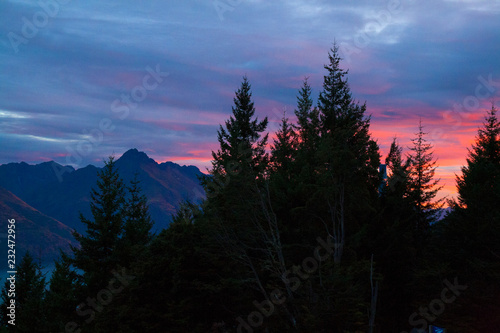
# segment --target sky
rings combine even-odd
[[[204,171],[210,166],[211,151],[218,149],[217,128],[230,116],[234,94],[246,74],[250,82],[258,118],[269,117],[271,133],[275,131],[284,111],[293,119],[297,92],[307,76],[316,101],[321,88],[329,51],[335,41],[343,60],[340,66],[349,70],[348,80],[354,98],[367,105],[367,114],[371,115],[371,134],[378,142],[384,159],[394,136],[407,153],[421,120],[439,166],[436,172],[443,186],[440,197],[455,195],[455,174],[458,174],[486,112],[500,97],[500,0],[363,0],[357,1],[341,0],[238,0],[130,1],[64,0],[16,1],[2,0],[0,7],[0,164],[23,161],[33,164],[51,160],[78,168],[91,164],[101,165],[104,158],[113,154],[119,156],[131,148],[137,148],[159,162],[173,161],[182,165],[195,165]]]

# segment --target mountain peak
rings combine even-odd
[[[98,179],[99,168],[92,165],[66,172],[59,179],[57,173],[62,166],[56,165],[56,173],[53,168],[55,164],[45,163],[33,166],[26,164],[13,163],[5,165],[0,165],[0,186],[43,214],[63,223],[70,228],[83,232],[85,226],[81,223],[79,212],[86,216],[90,216],[91,212],[89,203],[91,199],[90,194]],[[149,201],[151,216],[156,223],[154,229],[160,230],[167,227],[180,204],[184,200],[188,199],[196,202],[204,198],[204,191],[198,178],[202,173],[194,166],[180,166],[172,162],[159,164],[142,152],[136,149],[130,149],[117,159],[116,164],[117,170],[124,183],[128,184],[135,179],[141,181],[140,185]],[[4,210],[2,205],[5,201],[0,190],[0,224],[8,219],[1,220]],[[43,218],[38,216],[35,222]]]
[[[135,148],[133,148],[124,153],[119,159],[119,161],[124,162],[124,161],[128,162],[143,163],[156,163],[153,159],[149,158],[147,154],[143,152],[139,151]]]

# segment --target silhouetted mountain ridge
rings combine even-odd
[[[79,211],[86,217],[91,217],[89,203],[91,189],[96,187],[98,167],[91,165],[76,170],[69,166],[64,167],[56,162],[46,162],[35,165],[30,165],[23,162],[0,165],[0,185],[24,201],[29,205],[46,215],[55,219],[80,232],[84,230],[79,218]],[[159,164],[144,153],[131,148],[116,161],[117,169],[127,186],[137,173],[144,194],[148,197],[151,215],[155,222],[155,230],[167,227],[180,202],[184,200],[198,201],[204,197],[204,191],[199,183],[198,176],[203,175],[196,166],[181,166],[172,162],[166,162]]]
[[[138,151],[137,149],[133,148],[124,153],[119,159],[122,163],[145,164],[158,164],[158,163],[148,156],[146,153]]]

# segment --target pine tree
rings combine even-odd
[[[324,66],[328,74],[324,76],[323,89],[319,96],[318,103],[318,107],[321,112],[322,134],[324,137],[327,133],[331,133],[340,126],[339,121],[343,120],[347,120],[347,114],[356,113],[362,116],[364,109],[362,110],[354,104],[348,83],[346,77],[349,71],[341,69],[340,64],[341,59],[338,53],[338,48],[335,44],[328,54],[329,59],[329,63]]]
[[[237,279],[242,278],[232,273],[239,267],[228,264],[230,259],[218,246],[217,240],[213,238],[215,231],[213,224],[206,220],[200,206],[189,202],[182,202],[168,228],[161,231],[152,241],[146,251],[144,261],[138,264],[142,273],[138,274],[138,281],[130,286],[130,291],[126,291],[128,301],[122,306],[118,323],[114,331],[135,332],[143,331],[162,332],[208,332],[215,321],[231,322],[234,318],[234,312],[248,304],[253,300],[246,295],[251,293],[235,287]],[[140,304],[139,308],[128,304]]]
[[[377,310],[377,320],[390,331],[401,331],[407,328],[408,322],[408,313],[414,311],[411,305],[413,298],[414,272],[417,266],[415,254],[415,230],[413,226],[415,220],[412,206],[408,200],[409,172],[408,160],[403,159],[403,149],[394,137],[385,161],[388,171],[387,185],[381,190],[381,206],[377,216],[370,225],[368,240],[370,251],[377,260],[377,270],[384,276],[380,286],[379,299],[384,306]]]
[[[459,207],[466,209],[475,214],[482,214],[484,219],[499,218],[498,210],[492,209],[498,206],[500,194],[499,190],[500,182],[500,123],[496,115],[497,109],[493,106],[488,112],[483,127],[478,130],[476,141],[469,152],[466,166],[462,167],[462,175],[457,176],[458,202]]]
[[[232,114],[229,119],[225,123],[225,129],[221,124],[218,134],[218,140],[221,148],[216,152],[211,152],[213,157],[211,175],[216,178],[219,177],[228,178],[234,175],[242,177],[244,175],[250,178],[263,178],[265,172],[268,164],[268,156],[265,150],[267,143],[268,135],[261,136],[268,124],[267,117],[260,121],[255,117],[255,111],[254,104],[252,100],[251,86],[246,76],[244,77],[240,88],[237,90],[232,109]]]
[[[348,71],[341,69],[340,64],[341,59],[338,53],[338,48],[335,44],[329,53],[329,64],[324,66],[328,74],[324,76],[323,89],[319,96],[318,103],[318,108],[320,112],[320,143],[316,158],[318,178],[319,202],[326,202],[328,208],[327,217],[331,224],[330,233],[338,245],[336,256],[336,261],[340,261],[346,236],[346,231],[349,227],[352,236],[361,226],[361,222],[374,210],[380,181],[378,170],[380,163],[380,156],[377,144],[371,138],[369,132],[370,118],[365,116],[366,104],[360,105],[353,100],[347,80]]]
[[[311,87],[308,82],[308,78],[305,78],[302,86],[297,97],[297,110],[295,110],[295,115],[297,116],[297,120],[298,126],[301,130],[301,134],[306,131],[310,122],[311,114],[313,103],[311,96],[312,91]],[[301,137],[305,137],[305,135],[301,135]]]
[[[297,97],[297,109],[294,111],[297,118],[297,124],[294,126],[297,134],[297,146],[295,171],[297,174],[298,182],[296,185],[300,198],[299,206],[305,207],[307,202],[313,197],[312,188],[316,182],[317,160],[320,136],[320,116],[318,108],[313,106],[313,100],[311,96],[312,91],[307,79],[305,79]],[[305,214],[301,219],[307,218]],[[303,209],[303,214],[307,213]]]
[[[65,253],[61,252],[60,258],[55,263],[55,268],[53,272],[49,283],[50,287],[47,292],[44,302],[44,311],[50,319],[48,322],[49,331],[54,332],[62,332],[66,330],[65,326],[69,322],[76,322],[76,314],[75,309],[81,300],[78,297],[79,282],[78,281],[78,275],[75,270],[71,267],[71,260]]]
[[[385,161],[387,168],[391,171],[387,182],[388,186],[387,191],[392,194],[399,199],[403,199],[407,195],[408,185],[409,169],[408,161],[403,161],[402,151],[402,147],[399,146],[395,137],[391,144],[389,153]]]
[[[388,172],[387,183],[383,191],[383,200],[387,208],[391,210],[395,215],[391,218],[399,220],[401,218],[408,221],[413,214],[409,198],[410,174],[410,159],[403,159],[403,148],[398,143],[396,138],[394,138],[391,144],[389,153],[386,158],[385,162]]]
[[[125,213],[124,185],[116,169],[114,157],[110,157],[105,163],[103,169],[99,171],[97,185],[97,189],[92,189],[90,206],[93,219],[87,219],[80,213],[81,222],[87,227],[85,235],[74,232],[74,236],[81,246],[72,246],[73,255],[72,264],[77,268],[83,271],[83,281],[89,293],[95,293],[105,286],[112,276],[112,271],[118,268],[120,261],[118,248],[122,236]]]
[[[7,325],[10,332],[24,332],[28,333],[37,332],[47,332],[46,325],[46,319],[43,307],[43,301],[45,294],[46,281],[41,269],[41,265],[36,262],[28,251],[23,257],[17,268],[15,284],[15,296],[9,297],[10,282],[7,280],[2,290],[1,298],[2,302],[0,313],[0,319],[1,325],[5,327]],[[15,299],[15,325],[7,324],[11,319],[7,314],[11,311],[6,308],[11,304],[10,299]]]
[[[225,125],[225,129],[221,126],[218,134],[220,149],[213,153],[211,176],[204,180],[208,198],[204,207],[208,217],[217,228],[217,238],[224,250],[224,255],[234,263],[235,268],[225,280],[245,288],[254,288],[259,294],[254,296],[269,300],[269,293],[265,286],[272,282],[283,285],[281,277],[287,268],[282,250],[280,224],[274,211],[269,185],[271,171],[269,167],[269,157],[265,151],[268,135],[263,133],[267,125],[267,117],[262,121],[254,118],[255,110],[251,100],[250,85],[245,77],[241,87],[236,93],[232,115]],[[288,311],[289,322],[295,323],[292,314]],[[292,130],[285,121],[287,136]]]
[[[144,255],[145,250],[153,238],[152,230],[153,222],[149,213],[149,208],[146,196],[142,192],[137,172],[127,188],[128,192],[128,197],[125,206],[123,232],[123,236],[120,242],[121,250],[123,253],[122,266],[127,267],[140,256]]]
[[[500,199],[500,125],[497,115],[497,109],[493,106],[486,114],[485,121],[478,130],[477,135],[466,159],[466,165],[462,167],[461,174],[456,176],[458,194],[457,199],[448,201],[452,211],[445,218],[440,229],[442,236],[440,243],[445,250],[444,255],[450,266],[450,276],[456,275],[468,288],[460,298],[458,311],[450,314],[450,330],[459,323],[464,326],[466,331],[474,331],[485,332],[494,331],[500,324],[500,288],[497,283],[500,278],[500,211],[499,205]]]
[[[226,227],[230,227],[239,237],[246,238],[251,234],[255,220],[255,211],[260,209],[262,197],[260,192],[267,173],[269,158],[265,150],[267,144],[268,134],[262,135],[266,128],[268,123],[267,117],[260,122],[256,116],[248,79],[244,77],[241,87],[237,90],[230,118],[225,123],[225,127],[221,126],[218,132],[219,150],[213,153],[212,168],[209,172],[210,176],[202,178],[202,182],[208,197],[205,207],[208,212],[213,215],[216,223],[221,223]]]
[[[300,174],[297,186],[299,202],[292,210],[301,216],[300,226],[305,229],[299,229],[305,239],[302,248],[314,250],[311,246],[318,235],[326,231],[330,243],[335,244],[332,256],[314,275],[309,277],[310,286],[296,295],[296,305],[292,307],[299,310],[302,325],[307,317],[309,322],[306,327],[311,331],[330,330],[353,330],[362,320],[363,315],[370,306],[370,295],[369,284],[360,282],[365,274],[368,282],[370,273],[370,260],[356,260],[357,255],[363,258],[363,254],[359,249],[359,241],[362,237],[361,233],[375,213],[378,199],[380,154],[376,142],[371,139],[369,132],[370,117],[365,116],[366,105],[360,105],[352,97],[347,78],[348,72],[340,67],[341,58],[338,53],[338,48],[335,44],[329,53],[329,62],[325,66],[326,72],[316,108],[311,108],[310,88],[306,81],[299,93],[297,111],[299,140],[296,167]],[[301,258],[301,253],[297,252],[293,262]],[[350,284],[349,292],[339,292]],[[313,297],[318,297],[316,301],[312,301]],[[318,312],[317,307],[324,310]],[[347,259],[343,256],[348,253]]]
[[[488,262],[497,262],[500,257],[500,248],[498,240],[500,236],[500,211],[499,207],[500,197],[500,123],[497,117],[497,109],[493,106],[487,113],[483,127],[478,129],[478,133],[475,142],[469,152],[466,166],[462,167],[462,174],[456,177],[458,196],[457,201],[449,201],[453,210],[447,220],[449,226],[447,235],[455,239],[454,248],[456,252],[472,255],[476,259],[484,260]],[[490,269],[489,272],[484,271],[480,274],[499,276]],[[476,269],[484,268],[489,265],[483,263],[478,263]]]
[[[262,197],[260,193],[267,173],[269,158],[265,150],[267,144],[268,134],[262,135],[266,128],[268,123],[267,117],[260,121],[255,116],[255,110],[252,98],[251,87],[246,77],[244,77],[241,86],[236,92],[232,109],[232,115],[218,131],[219,150],[213,152],[212,168],[209,172],[211,176],[203,177],[202,182],[207,194],[207,199],[205,206],[207,213],[211,215],[215,223],[224,228],[229,228],[236,233],[238,238],[249,238],[254,230],[255,212],[260,209]]]
[[[292,125],[286,115],[285,113],[282,119],[280,127],[274,140],[271,150],[271,166],[273,170],[272,173],[278,173],[289,181],[291,179],[293,171],[293,164],[295,161],[295,157],[297,146],[297,136]]]
[[[317,144],[319,137],[319,111],[317,108],[313,108],[312,90],[307,79],[305,79],[297,97],[297,109],[294,111],[297,118],[297,124],[295,127],[298,131],[298,142],[303,152],[309,152],[313,154],[317,148]]]
[[[282,221],[286,221],[286,227],[295,224],[290,213],[293,208],[298,179],[297,174],[298,171],[296,158],[298,141],[297,134],[285,114],[282,119],[281,125],[276,134],[271,150],[269,180],[269,187],[270,195],[273,201],[274,209]]]
[[[413,146],[409,148],[411,152],[407,157],[409,164],[409,173],[408,198],[414,207],[416,215],[416,221],[415,228],[419,233],[423,233],[429,230],[430,224],[436,221],[436,215],[437,209],[442,207],[442,199],[435,200],[436,195],[443,186],[438,186],[440,180],[434,178],[437,163],[433,157],[432,145],[423,137],[428,133],[423,132],[423,127],[420,120],[419,127],[419,132],[416,134],[416,138],[412,139]]]

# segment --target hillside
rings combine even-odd
[[[89,198],[90,191],[96,185],[98,168],[91,165],[76,170],[70,167],[66,167],[67,172],[58,175],[54,170],[61,170],[62,166],[54,162],[47,162],[32,166],[22,162],[0,165],[0,185],[34,208],[47,216],[51,217],[80,232],[84,230],[79,218],[80,211],[85,216],[90,217]],[[198,168],[193,166],[181,166],[172,162],[158,163],[136,149],[131,149],[117,160],[117,166],[121,176],[127,185],[137,172],[144,194],[148,197],[151,215],[155,223],[154,230],[160,230],[168,226],[172,215],[182,200],[191,200],[196,201],[204,198],[204,192],[198,180],[198,176],[202,174]]]
[[[7,225],[9,219],[15,219],[15,231],[16,257],[20,260],[28,249],[34,257],[39,258],[44,262],[57,258],[59,254],[59,249],[65,250],[69,250],[70,244],[76,245],[71,232],[71,228],[56,220],[38,211],[4,188],[0,187],[0,241],[5,252],[7,248]],[[5,268],[7,263],[5,259],[0,265],[1,268]]]

